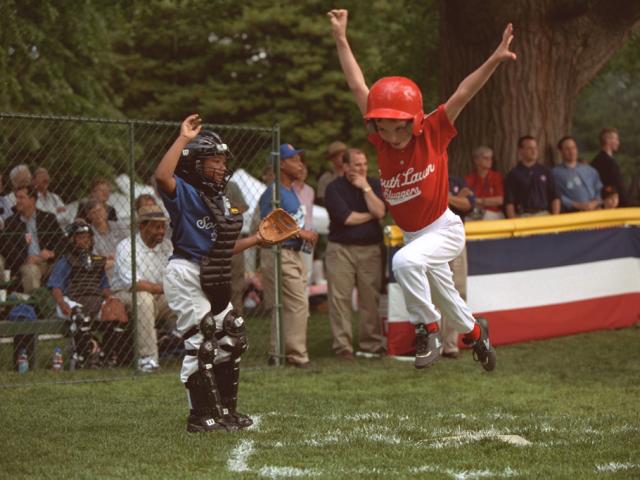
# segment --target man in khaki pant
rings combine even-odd
[[[353,360],[351,303],[353,288],[357,287],[360,318],[359,325],[359,347],[362,352],[373,354],[383,354],[386,350],[378,309],[382,275],[381,251],[382,231],[379,221],[386,214],[379,180],[367,176],[367,158],[361,150],[350,148],[343,155],[344,176],[336,179],[326,187],[325,204],[330,217],[329,240],[325,256],[329,294],[329,314],[333,338],[333,350],[340,359]]]
[[[282,320],[282,337],[284,341],[284,353],[287,364],[300,368],[308,368],[310,364],[307,348],[306,335],[309,312],[308,307],[308,298],[305,292],[307,276],[301,255],[302,248],[306,245],[313,247],[317,241],[318,233],[303,229],[305,222],[305,210],[293,188],[293,181],[301,179],[303,174],[303,165],[300,155],[304,150],[298,150],[289,144],[281,144],[280,149],[280,207],[293,216],[301,229],[298,238],[285,241],[281,246],[282,296],[283,311]],[[261,268],[263,276],[264,296],[267,308],[273,307],[275,296],[275,277],[274,273],[275,257],[273,249],[261,249]],[[260,198],[259,203],[261,219],[265,217],[273,208],[274,184],[270,184]],[[275,320],[272,316],[270,363],[278,356]]]

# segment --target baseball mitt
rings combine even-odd
[[[276,244],[296,236],[299,234],[300,229],[293,217],[283,209],[279,208],[270,212],[260,223],[258,228],[259,234],[265,244]]]

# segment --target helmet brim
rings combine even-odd
[[[413,120],[414,116],[408,113],[399,110],[384,108],[378,108],[370,111],[365,114],[364,118],[368,120],[379,119],[388,119],[409,120]]]

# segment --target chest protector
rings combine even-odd
[[[204,203],[211,212],[215,221],[217,234],[216,240],[206,255],[202,256],[200,262],[200,280],[203,291],[211,303],[212,308],[211,313],[215,315],[221,312],[228,306],[231,296],[231,261],[233,254],[233,249],[242,229],[243,221],[242,214],[235,209],[230,209],[225,215],[225,198],[222,194],[218,194],[211,198],[200,192],[200,196]]]
[[[73,300],[83,305],[85,313],[94,314],[99,311],[102,301],[102,290],[100,287],[101,279],[104,272],[106,259],[102,256],[92,255],[86,252],[74,252],[66,255],[67,260],[71,266],[71,270],[66,295]]]

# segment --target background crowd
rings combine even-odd
[[[15,292],[27,296],[40,288],[49,288],[60,317],[71,318],[75,305],[91,303],[85,297],[92,295],[97,303],[90,313],[114,323],[104,332],[92,332],[104,345],[125,321],[116,301],[130,312],[135,307],[137,319],[135,341],[139,349],[138,369],[147,372],[157,371],[162,350],[179,348],[181,340],[174,330],[175,318],[166,305],[162,284],[163,271],[172,252],[168,219],[155,194],[140,194],[135,200],[135,283],[132,277],[131,219],[110,202],[112,183],[105,177],[93,178],[87,196],[65,204],[45,167],[37,167],[33,172],[24,163],[9,170],[7,187],[0,199],[0,271],[9,271]],[[337,140],[326,147],[327,170],[317,176],[317,190],[307,183],[309,174],[303,150],[284,143],[280,148],[280,206],[292,214],[306,235],[282,245],[282,268],[283,338],[286,363],[304,369],[310,365],[306,335],[311,283],[325,284],[334,352],[338,358],[352,362],[356,356],[375,357],[385,354],[385,341],[378,309],[387,274],[382,228],[386,214],[381,186],[364,149],[352,148]],[[449,207],[466,221],[488,220],[606,209],[634,205],[639,194],[627,189],[615,156],[621,144],[617,130],[605,127],[599,137],[601,150],[591,161],[580,157],[576,140],[569,135],[558,140],[557,147],[561,162],[551,168],[541,163],[536,137],[526,135],[517,140],[518,162],[507,172],[496,171],[492,148],[480,145],[469,154],[472,168],[464,177],[449,176]],[[233,258],[234,289],[233,304],[239,314],[261,303],[268,313],[274,303],[273,251],[263,248],[258,256],[259,268],[245,265],[245,254]],[[250,230],[270,211],[274,174],[273,165],[266,165],[261,176],[267,188],[261,197]],[[313,204],[325,207],[330,219],[328,238],[319,238],[313,226]],[[466,251],[451,264],[457,289],[466,296]],[[232,205],[243,212],[250,208],[240,187],[231,179],[225,192]],[[459,354],[455,331],[448,333],[444,319],[444,357],[456,358]],[[109,348],[102,346],[100,362],[123,363],[113,342]],[[354,308],[359,311],[358,340],[354,343],[352,316]],[[273,325],[269,363],[276,363],[275,325]],[[90,357],[90,341],[84,356]],[[89,257],[78,255],[88,249]]]

